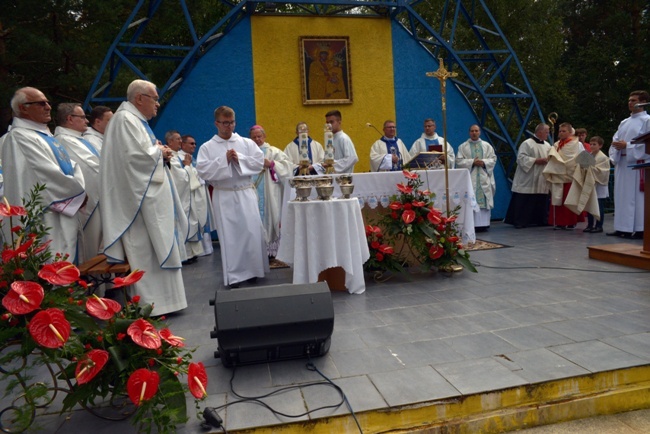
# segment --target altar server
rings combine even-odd
[[[107,127],[100,168],[100,199],[104,238],[105,253],[111,263],[128,261],[132,270],[144,270],[145,274],[141,280],[128,288],[130,295],[140,295],[143,303],[154,303],[153,315],[160,315],[184,309],[187,305],[181,270],[180,246],[175,235],[175,218],[185,219],[181,203],[170,174],[164,163],[171,158],[171,151],[157,140],[147,121],[156,116],[159,106],[158,93],[154,84],[143,80],[134,80],[127,89],[127,101],[121,104]]]
[[[353,143],[349,136],[341,130],[341,123],[342,117],[339,110],[332,110],[325,115],[326,119],[326,123],[331,125],[333,136],[334,158],[334,167],[335,173],[350,173],[354,172],[354,166],[358,161],[358,157]]]
[[[46,186],[41,193],[41,200],[46,209],[42,222],[50,228],[47,239],[51,239],[50,251],[69,255],[69,261],[76,262],[78,234],[80,229],[79,210],[84,204],[86,197],[84,180],[82,170],[70,157],[65,149],[52,135],[47,125],[51,120],[51,106],[44,94],[38,89],[31,87],[24,87],[16,91],[11,101],[11,106],[14,117],[10,130],[4,138],[2,146],[2,155],[4,182],[4,195],[10,204],[21,205],[37,183]],[[10,236],[5,232],[5,240],[11,240]],[[8,230],[10,225],[4,224],[3,229]]]
[[[214,115],[218,133],[200,147],[197,159],[197,171],[200,177],[213,187],[213,208],[220,244],[224,281],[224,285],[234,288],[246,281],[253,281],[265,275],[269,268],[264,237],[264,231],[258,207],[257,197],[252,178],[264,169],[264,155],[255,142],[234,132],[235,126],[235,111],[229,107],[221,106],[216,109]]]

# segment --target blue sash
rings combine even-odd
[[[386,144],[387,150],[387,154],[393,155],[397,155],[398,159],[397,163],[393,163],[392,166],[391,171],[401,171],[403,162],[402,157],[397,144],[397,139],[387,139],[385,136],[380,139]]]
[[[79,137],[78,139],[81,143],[87,147],[89,151],[99,158],[100,156],[98,151],[97,150],[91,143],[84,139]]]
[[[311,164],[315,163],[313,161],[311,146],[312,140],[312,138],[310,137],[308,137],[308,147],[307,145],[308,152],[308,156],[310,163]],[[298,147],[300,151],[300,148],[299,139],[297,136],[293,141]],[[300,154],[300,153],[299,151],[299,156]]]
[[[141,120],[142,123],[150,137],[153,146],[154,145],[156,144],[156,138],[154,133],[150,127],[147,121],[143,120]]]
[[[72,176],[74,175],[74,170],[69,155],[65,149],[54,137],[39,131],[36,131],[49,145],[62,171],[65,175]]]

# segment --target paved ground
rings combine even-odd
[[[622,241],[602,234],[584,234],[581,230],[555,231],[550,228],[517,229],[495,222],[490,230],[478,237],[513,247],[477,252],[471,256],[478,266],[478,275],[465,271],[451,276],[444,274],[412,274],[375,284],[368,276],[366,294],[332,293],[335,315],[335,327],[328,355],[314,360],[315,365],[344,390],[355,412],[416,403],[650,363],[650,289],[648,273],[588,259],[586,246]],[[188,309],[168,319],[176,335],[185,336],[189,346],[198,346],[194,359],[207,365],[209,380],[207,406],[231,405],[219,411],[229,431],[349,412],[342,406],[337,409],[314,410],[322,406],[335,404],[339,398],[333,389],[325,386],[307,387],[306,383],[321,379],[317,374],[306,369],[304,360],[255,365],[236,369],[234,389],[243,395],[262,395],[287,386],[300,386],[264,400],[276,410],[293,416],[313,410],[313,414],[293,418],[277,415],[259,405],[248,403],[231,404],[237,400],[228,384],[233,372],[212,356],[217,344],[208,334],[215,324],[213,309],[207,301],[224,288],[218,251],[188,267],[183,271],[189,303]],[[120,431],[125,434],[136,431],[127,423],[104,422],[80,411],[68,416],[41,418],[44,432],[67,433]],[[650,433],[647,411],[604,419],[612,426],[640,427]],[[256,285],[290,283],[291,270],[274,270]],[[527,431],[533,433],[580,432],[581,422]],[[189,433],[203,432],[195,418],[178,432]],[[592,429],[588,432],[642,432],[609,430],[609,424],[606,429]],[[604,228],[611,231],[610,215]],[[640,245],[642,241],[628,241]]]

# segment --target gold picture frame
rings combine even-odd
[[[324,104],[352,104],[351,72],[349,50],[349,36],[301,36],[299,43],[301,66],[301,80],[303,105]]]

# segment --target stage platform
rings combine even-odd
[[[500,432],[578,418],[650,407],[650,276],[646,271],[589,259],[587,246],[621,243],[621,239],[582,232],[583,223],[576,231],[556,231],[549,227],[520,229],[495,222],[487,233],[477,233],[477,238],[513,247],[475,252],[470,257],[477,264],[478,275],[465,271],[455,274],[409,274],[378,283],[367,276],[367,291],[359,296],[333,291],[335,323],[330,352],[312,363],[345,392],[364,433],[397,432]],[[193,357],[207,366],[209,396],[199,408],[231,405],[218,411],[229,433],[351,433],[360,432],[345,405],[294,418],[278,415],[256,403],[238,403],[229,383],[233,372],[212,356],[218,345],[209,337],[215,323],[213,309],[208,303],[216,290],[224,290],[219,249],[183,270],[189,308],[168,318],[173,333],[185,337],[188,346],[198,348]],[[289,386],[298,386],[262,400],[276,411],[295,416],[340,401],[335,389],[323,385],[306,386],[323,378],[306,368],[306,359],[237,367],[233,384],[237,394],[248,396],[265,395]],[[128,422],[105,422],[81,410],[68,415],[39,416],[40,432],[67,433],[137,432]],[[276,269],[255,285],[290,283],[291,269]],[[204,432],[193,413],[193,401],[189,401],[190,421],[177,432],[186,433],[222,432],[217,429]],[[610,232],[613,218],[609,214],[604,228]],[[641,240],[624,240],[640,246]]]

